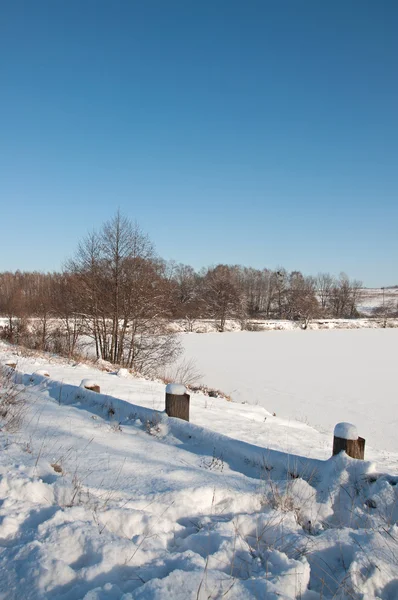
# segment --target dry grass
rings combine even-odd
[[[0,367],[0,430],[5,430],[13,434],[20,429],[26,409],[26,398],[23,387],[15,383],[15,372],[12,368]]]
[[[196,362],[192,359],[188,360],[183,360],[171,365],[162,373],[160,377],[166,384],[171,383],[179,383],[186,386],[189,386],[194,384],[200,380],[202,376],[197,367]]]
[[[228,401],[232,401],[231,397],[220,390],[208,387],[204,385],[188,385],[189,390],[193,392],[198,392],[206,396],[213,398],[220,398]]]

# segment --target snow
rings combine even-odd
[[[117,372],[117,376],[120,377],[126,378],[130,377],[130,373],[129,373],[128,369],[124,368],[119,368]]]
[[[367,440],[365,461],[354,460],[343,453],[332,458],[332,431],[318,431],[299,420],[272,415],[272,406],[242,404],[191,392],[191,422],[169,419],[164,411],[165,384],[124,376],[46,355],[31,357],[15,354],[19,366],[15,378],[27,402],[25,419],[17,432],[0,431],[0,598],[35,600],[187,600],[221,599],[324,600],[335,598],[395,598],[398,592],[398,484],[398,455],[375,447]],[[83,378],[99,384],[103,393],[93,394],[78,386]],[[0,344],[0,363],[10,357],[10,347]],[[257,380],[247,380],[248,400],[253,397]],[[312,386],[307,367],[307,392],[320,400]],[[32,372],[46,369],[52,378],[36,375],[32,382]],[[307,354],[296,349],[295,359],[302,362]],[[211,337],[241,339],[239,333]],[[289,371],[289,353],[285,350],[285,376]],[[264,371],[269,379],[274,375],[271,364]],[[214,361],[219,350],[210,344]],[[325,409],[314,402],[314,413]]]
[[[361,297],[360,302],[358,308],[360,312],[371,315],[373,310],[377,307],[381,307],[383,304],[383,288],[364,288],[361,292]],[[384,303],[386,304],[390,302],[397,304],[398,300],[398,288],[384,288]]]
[[[315,319],[309,322],[305,328],[310,330],[353,329],[376,329],[385,327],[384,319],[381,317],[372,317],[372,310],[379,304],[375,304],[374,306],[366,308],[360,307],[361,311],[369,315],[369,317],[353,319],[347,318],[328,318]],[[290,320],[268,319],[253,319],[248,319],[248,324],[247,329],[252,332],[271,331],[294,331],[303,329],[303,322],[299,320],[295,321]],[[171,330],[177,333],[185,333],[189,332],[200,333],[215,333],[219,331],[217,324],[214,319],[197,319],[193,324],[183,320],[172,321],[169,325]],[[240,332],[243,328],[239,320],[227,319],[225,323],[225,332]],[[392,328],[398,328],[398,318],[389,317],[387,321],[387,327]],[[398,294],[396,297],[398,301]]]
[[[334,431],[334,436],[340,438],[347,440],[358,440],[358,434],[356,426],[350,423],[344,422],[336,424]]]
[[[173,395],[183,395],[186,393],[186,389],[184,385],[173,383],[169,383],[166,387],[166,393]]]
[[[33,373],[33,376],[50,377],[50,376],[49,372],[45,369],[39,369]]]
[[[398,344],[398,329],[364,329],[360,330],[242,332],[203,335],[181,334],[186,360],[196,360],[197,370],[203,375],[201,381],[207,385],[221,390],[232,397],[233,401],[264,407],[270,412],[285,419],[299,419],[332,436],[335,424],[346,420],[356,425],[360,435],[366,439],[366,444],[390,452],[397,451],[396,426],[398,419],[398,403],[394,401],[398,387],[398,373],[396,355]]]

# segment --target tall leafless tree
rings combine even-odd
[[[243,294],[243,290],[239,287],[236,276],[236,270],[226,265],[219,265],[208,270],[204,277],[204,300],[208,315],[214,319],[220,332],[225,331],[225,325],[227,318],[233,318],[239,315],[241,319],[245,310],[245,300]]]
[[[99,233],[90,234],[79,246],[76,256],[69,263],[69,272],[74,275],[80,283],[82,290],[84,313],[89,329],[95,341],[97,356],[115,363],[145,371],[157,361],[162,362],[170,361],[178,354],[179,345],[176,337],[169,333],[165,319],[168,315],[169,305],[169,292],[167,283],[163,276],[163,262],[157,259],[152,245],[147,236],[143,234],[139,227],[117,212],[113,218],[104,224]]]

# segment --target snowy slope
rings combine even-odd
[[[168,418],[164,413],[164,385],[103,372],[84,365],[70,365],[59,359],[17,357],[21,392],[27,400],[26,418],[17,432],[0,431],[0,599],[77,599],[96,600],[229,598],[234,599],[277,598],[310,600],[324,598],[395,598],[398,593],[397,534],[397,478],[391,467],[396,458],[372,451],[377,465],[340,456],[330,459],[331,438],[299,422],[274,417],[262,407],[245,405],[193,394],[191,424]],[[82,378],[98,382],[104,394],[86,391],[79,387]],[[3,361],[12,356],[12,349],[1,346],[0,355]],[[51,378],[31,374],[46,369]]]

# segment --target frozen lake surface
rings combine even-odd
[[[389,451],[397,451],[398,405],[398,370],[397,365],[398,329],[352,330],[240,332],[231,333],[187,334],[182,335],[186,359],[194,358],[205,385],[218,388],[231,395],[234,401],[260,405],[284,418],[301,419],[321,430],[332,431],[335,424],[340,421],[349,421],[357,426],[359,435],[366,438],[368,445]]]

